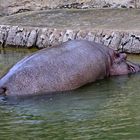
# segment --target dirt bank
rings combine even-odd
[[[42,48],[60,43],[72,39],[82,39],[93,40],[97,42],[101,43],[118,50],[122,50],[126,52],[133,53],[140,53],[140,14],[140,9],[119,9],[121,10],[113,9],[104,9],[100,10],[96,9],[94,10],[56,10],[50,11],[46,10],[37,12],[27,12],[11,16],[5,17],[0,18],[0,23],[2,24],[0,27],[0,43],[4,46],[12,45],[16,46],[25,47],[35,47]]]

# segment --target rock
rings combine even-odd
[[[14,41],[17,33],[18,31],[18,26],[14,26],[10,28],[8,34],[6,42],[6,45],[16,45]]]
[[[103,32],[102,35],[102,41],[105,46],[109,46],[112,40],[112,36],[111,32]]]
[[[13,43],[14,41],[13,45],[18,46],[20,43],[20,46],[25,46],[26,45],[25,41],[28,39],[24,39],[25,37],[25,33],[24,28],[18,28],[18,29],[14,38],[13,39]]]
[[[34,30],[36,29],[32,30],[31,31],[29,34],[26,46],[29,48],[35,46],[36,46],[37,34],[38,31],[36,30],[38,29]]]
[[[124,46],[124,48],[123,48],[125,52],[132,53],[140,53],[140,35],[137,35],[137,33],[132,33],[134,34],[129,34],[129,38],[130,38],[128,42],[127,40],[127,42]]]
[[[111,37],[112,35],[111,43],[110,41],[109,47],[114,49],[115,50],[119,50],[120,42],[121,44],[122,34],[120,32],[116,31],[117,32],[112,32]]]
[[[68,29],[69,30],[66,30],[64,35],[63,38],[63,42],[65,42],[69,40],[73,40],[76,39],[77,31],[72,30]]]
[[[121,44],[122,49],[124,52],[133,53],[140,53],[140,34],[138,33],[124,33],[124,35],[122,39]]]
[[[81,40],[86,40],[87,34],[88,36],[88,31],[84,30],[80,30],[78,33],[77,32],[76,39],[80,39],[78,40],[83,39]]]
[[[131,35],[128,33],[124,33],[121,40],[119,49],[123,51],[124,52],[128,52],[132,50],[130,50],[132,43],[133,39]]]
[[[133,41],[132,46],[131,44],[131,49],[129,49],[131,53],[140,53],[140,40],[135,38]]]
[[[1,25],[0,28],[0,43],[3,47],[4,46],[7,39],[8,33],[10,27],[9,26],[5,26]]]
[[[102,37],[103,39],[102,32],[103,34],[103,30],[99,30],[99,32],[98,30],[95,36],[95,42],[97,42],[103,44]]]
[[[76,38],[76,39],[80,39],[85,40],[94,41],[95,40],[96,32],[97,31],[93,32],[95,31],[92,32],[88,30],[87,31],[85,30],[81,30],[77,33]]]
[[[89,31],[86,36],[85,39],[91,41],[95,41],[96,31]]]
[[[37,36],[37,30],[28,28],[24,28],[16,26],[13,26],[8,29],[9,31],[7,33],[7,35],[6,34],[6,32],[4,35],[2,34],[0,36],[5,35],[7,38],[5,42],[6,46],[9,45],[18,46],[22,46],[31,47],[35,45],[35,43]],[[3,43],[4,41],[5,39],[3,39]]]
[[[49,46],[49,38],[48,29],[46,28],[42,29],[40,29],[38,33],[38,38],[37,39],[36,46],[41,49],[42,48],[46,48],[44,47]]]
[[[53,46],[57,45],[58,44],[63,42],[63,37],[65,33],[65,28],[64,30],[58,29],[54,29],[52,33],[50,34],[49,39],[49,44]]]

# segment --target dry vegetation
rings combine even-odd
[[[95,28],[96,29],[102,29],[131,30],[139,30],[140,28],[140,10],[138,9],[94,9],[92,10],[54,10],[48,11],[30,12],[26,12],[6,17],[0,18],[0,23],[4,25],[17,25],[26,26],[41,27],[70,28],[74,28],[74,29],[78,28],[83,29],[87,28],[91,29]]]

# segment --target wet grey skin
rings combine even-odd
[[[61,44],[57,46],[50,48],[46,48],[39,51],[31,55],[24,58],[13,66],[8,72],[7,74],[3,76],[0,80],[0,94],[8,96],[23,96],[45,94],[57,92],[73,90],[78,88],[86,84],[96,81],[96,80],[115,75],[123,75],[128,74],[135,73],[140,71],[140,64],[135,64],[129,61],[127,61],[127,57],[125,53],[119,53],[109,48],[97,43],[89,41],[81,40],[72,40],[74,41],[69,41]]]

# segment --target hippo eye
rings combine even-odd
[[[116,57],[120,57],[120,53],[116,53]]]

